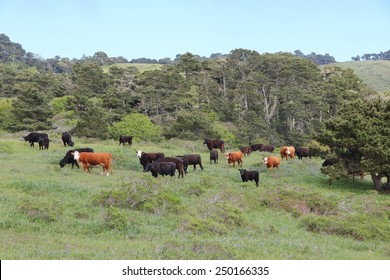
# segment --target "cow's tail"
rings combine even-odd
[[[225,152],[225,148],[223,140],[220,145],[221,152]]]
[[[109,163],[109,168],[107,170],[107,176],[110,174],[112,174],[113,167],[112,154],[110,154]]]

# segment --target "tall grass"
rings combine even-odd
[[[49,151],[39,151],[37,147],[32,148],[15,135],[4,135],[0,140],[0,164],[1,170],[0,195],[0,259],[390,259],[388,211],[390,207],[389,197],[370,190],[370,180],[340,181],[329,187],[326,178],[320,173],[321,159],[290,160],[282,162],[280,169],[266,170],[261,161],[262,154],[257,152],[244,159],[244,168],[260,170],[260,183],[257,189],[253,181],[242,183],[237,167],[228,167],[221,154],[219,164],[210,164],[207,148],[199,140],[194,142],[175,140],[158,144],[148,143],[136,143],[132,146],[119,147],[116,140],[100,141],[88,139],[74,139],[77,147],[92,147],[96,152],[113,152],[114,168],[111,176],[100,176],[100,167],[95,167],[90,174],[69,165],[61,169],[58,163],[69,148],[63,147],[58,135],[53,134]],[[152,177],[150,173],[143,173],[134,149],[141,149],[147,152],[163,152],[168,156],[198,152],[202,157],[204,170],[188,168],[189,172],[184,178],[170,177]]]

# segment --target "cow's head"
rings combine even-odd
[[[142,150],[138,150],[137,152],[136,150],[137,157],[140,158],[141,158],[141,157],[144,152]]]
[[[264,164],[267,164],[268,162],[269,157],[268,159],[268,157],[264,157],[263,160],[264,160]]]
[[[285,154],[286,153],[288,155],[290,155],[291,154],[290,147],[287,147],[286,150]]]
[[[239,169],[240,175],[244,175],[246,171],[246,169]]]
[[[80,155],[81,154],[77,151],[73,152],[75,153],[70,153],[75,157],[73,158],[77,161],[79,161]]]
[[[229,159],[230,155],[230,153],[226,153],[224,157],[225,159]]]

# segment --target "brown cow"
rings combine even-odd
[[[279,168],[280,162],[280,158],[279,158],[275,156],[271,156],[269,157],[265,157],[263,158],[264,162],[269,170],[269,168],[271,168],[276,167],[274,168]]]
[[[238,162],[238,166],[241,166],[242,168],[243,158],[243,153],[240,151],[236,151],[234,152],[230,152],[225,155],[225,159],[229,160],[228,161],[228,166],[230,166],[230,163],[233,163],[233,166],[235,166],[235,162]]]
[[[246,146],[241,148],[240,147],[240,151],[245,155],[243,156],[249,156],[251,151],[251,150],[250,146]]]
[[[210,152],[213,148],[218,148],[223,152],[225,151],[224,142],[223,140],[213,139],[208,139],[206,138],[203,143],[204,144],[206,144]]]
[[[89,167],[99,165],[103,167],[103,170],[101,174],[102,175],[106,172],[108,176],[111,171],[112,155],[111,153],[97,153],[81,152],[75,151],[73,154],[75,160],[76,160],[83,163],[84,172],[88,171],[89,172],[90,172]]]
[[[285,157],[287,161],[289,156],[292,159],[294,159],[295,153],[295,148],[292,146],[286,146],[281,148],[280,149],[280,153],[282,161],[284,157]]]

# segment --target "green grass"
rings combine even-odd
[[[390,61],[386,60],[379,60],[375,61],[355,61],[343,62],[332,64],[338,66],[342,68],[349,68],[353,69],[355,74],[360,78],[368,85],[372,88],[381,93],[386,92],[390,92]]]
[[[77,147],[91,147],[100,152],[112,152],[114,161],[113,174],[109,176],[100,176],[101,168],[96,166],[90,174],[83,173],[82,169],[60,168],[59,161],[68,149],[62,146],[59,135],[48,133],[52,140],[49,151],[39,151],[20,139],[20,135],[8,134],[0,137],[0,164],[1,170],[0,195],[0,259],[7,259],[287,259],[390,259],[389,216],[390,203],[388,195],[372,191],[370,179],[350,181],[337,181],[329,187],[325,177],[320,173],[321,159],[308,159],[283,162],[279,170],[267,170],[261,163],[261,154],[257,152],[244,159],[244,168],[260,170],[260,183],[257,189],[254,182],[242,183],[236,167],[229,167],[221,154],[219,164],[210,166],[207,148],[201,141],[194,142],[177,140],[167,141],[159,144],[147,143],[136,143],[132,146],[119,147],[116,140],[101,141],[74,138]],[[204,170],[190,168],[186,178],[159,177],[154,179],[149,172],[144,174],[133,149],[141,149],[148,152],[159,151],[171,156],[187,153],[200,153],[203,160]]]
[[[107,66],[103,66],[103,71],[107,73],[108,72],[110,67],[115,66],[120,68],[124,68],[135,67],[140,73],[147,71],[160,69],[163,65],[161,64],[156,64],[138,63],[115,63],[115,64]]]

